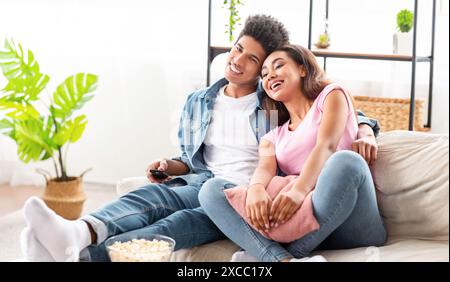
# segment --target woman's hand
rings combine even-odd
[[[270,207],[272,202],[270,197],[267,193],[263,184],[256,184],[249,187],[247,191],[246,206],[246,213],[249,220],[252,225],[259,231],[263,230],[268,231],[270,227],[269,222],[269,213]]]
[[[357,140],[354,141],[352,145],[352,150],[357,153],[361,155],[366,161],[370,166],[377,160],[378,146],[377,141],[372,128],[366,124],[360,124],[358,131]]]
[[[291,218],[294,214],[301,206],[305,198],[304,193],[294,188],[293,188],[288,191],[283,192],[278,194],[274,200],[272,206],[270,210],[270,227],[276,227],[281,224],[282,224]]]

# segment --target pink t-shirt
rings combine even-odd
[[[312,151],[316,143],[318,131],[322,119],[324,101],[328,94],[335,90],[341,90],[347,98],[348,112],[347,122],[344,133],[338,145],[337,150],[342,150],[351,149],[352,143],[356,139],[358,130],[358,125],[351,99],[346,89],[337,84],[333,83],[326,86],[316,99],[303,120],[294,131],[289,130],[288,126],[290,121],[286,122],[285,124],[274,129],[262,137],[274,144],[275,148],[276,159],[279,167],[286,175],[299,175],[309,155]]]
[[[290,190],[301,171],[308,157],[312,151],[316,143],[318,130],[323,112],[323,107],[325,99],[329,93],[336,89],[342,90],[347,99],[349,112],[345,131],[339,143],[337,150],[351,149],[352,142],[356,139],[358,127],[350,97],[346,90],[336,84],[329,84],[318,96],[302,122],[294,131],[289,131],[288,127],[289,121],[271,131],[263,137],[273,143],[275,147],[276,159],[281,170],[289,176],[285,177],[275,176],[266,187],[266,191],[273,201],[279,193]],[[289,220],[275,228],[271,228],[268,232],[261,231],[262,235],[275,241],[288,243],[298,239],[320,228],[320,226],[314,215],[312,201],[312,190],[306,197],[304,201],[300,207]],[[243,219],[254,228],[255,228],[250,222],[245,210],[247,191],[247,187],[243,185],[224,190],[227,199],[230,204]]]

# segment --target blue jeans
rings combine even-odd
[[[120,236],[143,234],[159,234],[171,237],[176,241],[175,250],[192,247],[226,238],[222,232],[218,229],[201,208],[198,199],[198,193],[202,183],[180,186],[187,183],[180,183],[175,180],[164,184],[151,184],[138,189],[123,196],[116,201],[111,203],[89,215],[81,218],[92,226],[97,235],[97,242],[80,252],[80,261],[110,261],[104,243],[107,238],[117,235],[120,241]]]
[[[299,239],[288,244],[282,244],[266,238],[247,224],[245,220],[230,206],[222,190],[236,186],[224,180],[218,179],[210,179],[203,186],[199,194],[199,199],[202,207],[211,219],[227,237],[261,261],[272,262],[295,257],[299,258],[307,256],[314,250],[321,249],[342,249],[369,246],[380,246],[384,244],[387,237],[383,221],[378,209],[374,184],[367,164],[361,156],[351,151],[339,151],[330,157],[323,168],[316,184],[312,199],[314,214],[320,225],[320,229],[306,235]]]

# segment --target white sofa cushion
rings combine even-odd
[[[379,151],[376,163],[371,167],[377,192],[379,206],[385,221],[389,237],[396,236],[421,239],[442,240],[448,240],[449,228],[449,144],[448,135],[403,131],[391,131],[378,136]]]

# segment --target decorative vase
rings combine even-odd
[[[411,31],[406,33],[400,32],[395,33],[393,37],[393,52],[394,54],[407,55],[412,55],[413,36]]]
[[[70,177],[68,181],[61,182],[54,179],[47,180],[47,185],[44,194],[42,198],[48,207],[53,210],[59,215],[67,219],[72,220],[78,219],[81,215],[84,203],[86,199],[86,195],[83,189],[82,181],[82,177]]]

